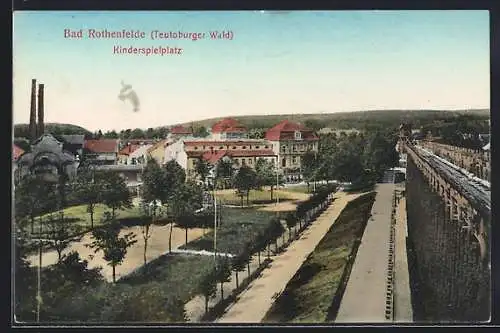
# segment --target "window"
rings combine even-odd
[[[220,146],[219,149],[223,149],[224,147],[225,146]]]
[[[236,146],[232,146],[232,149],[236,149],[237,147]]]
[[[248,160],[249,165],[250,164],[252,164],[252,160],[250,157]]]
[[[243,145],[242,149],[246,149],[248,147],[244,146]]]
[[[266,144],[264,148],[267,149],[270,147],[267,145]]]
[[[286,160],[284,157],[282,160],[282,167],[286,167]]]
[[[295,140],[300,140],[302,139],[301,132],[299,131],[295,131]]]
[[[296,152],[297,151],[297,147],[294,143],[293,148],[293,152]]]
[[[296,156],[293,156],[292,159],[293,164],[296,164],[297,163],[297,159]]]
[[[255,146],[255,149],[259,149],[261,147],[259,146]]]
[[[206,146],[203,146],[203,150],[207,149],[206,148]]]
[[[286,147],[284,146],[280,147],[283,149],[281,149],[283,154],[284,153],[286,152]]]
[[[198,150],[198,147],[196,146],[195,145],[194,150]]]
[[[140,182],[142,181],[142,177],[140,173],[138,173],[137,176],[137,181]]]
[[[215,148],[211,146],[211,147],[208,148],[211,150],[213,150]]]

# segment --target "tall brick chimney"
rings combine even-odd
[[[29,134],[29,138],[30,142],[35,140],[37,138],[37,134],[36,113],[36,79],[32,79],[31,94],[30,113]]]
[[[37,133],[38,137],[42,136],[44,133],[44,84],[39,84],[38,91],[38,128]]]

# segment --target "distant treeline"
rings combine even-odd
[[[240,116],[234,117],[250,130],[250,138],[263,138],[266,129],[272,127],[284,119],[301,123],[307,127],[316,130],[326,127],[339,130],[346,129],[354,129],[370,131],[382,128],[396,128],[402,123],[410,123],[413,129],[422,129],[426,133],[430,131],[434,136],[450,137],[457,127],[460,134],[472,131],[476,133],[489,133],[490,110],[449,111],[427,110],[410,111],[406,110],[385,110],[383,111],[367,111],[332,113],[311,114]],[[95,138],[138,139],[142,138],[151,139],[162,139],[168,135],[170,126],[166,126],[144,129],[139,128],[104,132],[100,130],[94,133],[77,125],[49,123],[46,127],[46,131],[57,136],[63,134],[84,134],[87,139]],[[216,122],[224,118],[220,117],[182,124],[187,128],[191,128],[196,136],[203,137],[209,134],[207,130]],[[14,138],[27,138],[29,133],[27,124],[14,125]],[[458,141],[456,138],[450,142]]]

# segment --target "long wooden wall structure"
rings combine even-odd
[[[416,321],[453,322],[485,321],[489,319],[490,311],[490,267],[489,232],[491,216],[464,194],[444,175],[437,171],[419,155],[418,150],[408,141],[403,138],[400,143],[408,155],[406,187],[408,230],[409,256],[412,285],[412,296],[415,300],[414,306]]]

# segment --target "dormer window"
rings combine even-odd
[[[295,140],[300,140],[302,139],[301,132],[299,131],[295,131],[294,136],[295,136]]]

